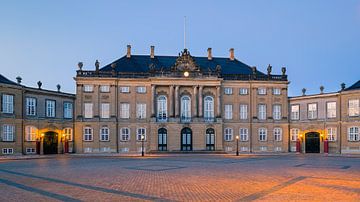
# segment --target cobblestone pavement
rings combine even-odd
[[[24,160],[0,160],[0,201],[158,201],[306,201],[360,201],[360,158],[334,157],[328,157],[321,155],[284,155],[280,156],[270,155],[265,156],[257,155],[246,156],[214,155],[183,155],[151,156],[142,158],[113,156],[107,157],[56,156],[51,158]]]

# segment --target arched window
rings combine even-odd
[[[36,141],[36,137],[38,132],[38,129],[36,127],[32,126],[26,126],[25,129],[25,133],[26,141]]]
[[[83,140],[86,141],[92,141],[93,139],[93,128],[89,127],[84,127],[83,130]]]
[[[204,99],[204,119],[207,120],[213,120],[214,116],[214,101],[213,97],[209,96],[206,96]]]
[[[72,128],[65,128],[64,130],[63,128],[63,133],[68,141],[73,141],[73,132]]]
[[[109,128],[107,127],[102,127],[100,130],[100,141],[109,141]]]
[[[157,100],[157,119],[160,121],[166,121],[167,119],[167,99],[166,97],[162,95],[163,96],[159,96]]]
[[[120,131],[120,140],[123,141],[129,141],[130,139],[130,129],[125,127],[123,128],[121,128]]]
[[[191,117],[191,100],[189,96],[182,96],[181,99],[181,119],[184,121],[190,121]]]

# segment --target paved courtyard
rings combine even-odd
[[[167,155],[169,156],[135,157],[99,157],[55,156],[44,159],[22,160],[0,160],[0,201],[141,201],[299,201],[303,200],[314,201],[360,201],[360,158],[336,157],[326,157],[322,155],[291,155],[273,156],[249,155],[236,157],[228,155]]]

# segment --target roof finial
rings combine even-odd
[[[186,16],[184,16],[184,49],[186,49]]]

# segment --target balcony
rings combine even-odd
[[[159,122],[167,122],[168,120],[168,118],[166,114],[158,114],[157,118],[156,116],[156,121]]]
[[[181,116],[180,121],[183,123],[190,123],[191,121],[191,117],[185,116]]]
[[[204,117],[204,121],[208,123],[210,123],[215,122],[215,118],[213,117]]]

